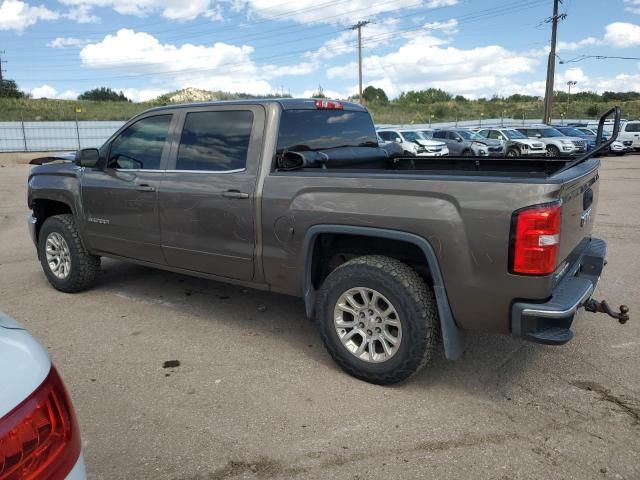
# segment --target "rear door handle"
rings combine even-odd
[[[142,192],[155,192],[156,190],[156,188],[150,185],[146,184],[139,184],[136,186],[136,190]]]
[[[238,199],[245,199],[249,198],[249,194],[241,192],[237,190],[229,190],[222,193],[223,197],[227,198]]]

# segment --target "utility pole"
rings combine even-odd
[[[571,97],[570,99],[571,91],[571,87],[577,85],[578,82],[576,81],[571,81],[571,80],[567,82],[568,89],[567,108],[567,116],[571,115],[570,114],[570,103]]]
[[[361,33],[362,27],[363,27],[373,22],[369,21],[360,21],[350,27],[351,30],[358,30],[358,57],[359,79],[359,100],[361,104],[363,104],[362,71],[362,37]]]
[[[548,60],[547,74],[545,94],[543,123],[550,123],[552,114],[554,87],[555,68],[556,56],[557,32],[558,21],[565,18],[567,14],[558,15],[559,4],[563,0],[554,0],[553,16],[549,20],[552,24],[551,48]]]
[[[2,65],[3,63],[7,63],[6,61],[2,60],[2,54],[6,53],[5,52],[3,49],[1,52],[0,50],[0,85],[3,81],[3,72]]]

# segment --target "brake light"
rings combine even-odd
[[[334,110],[343,110],[345,106],[341,103],[336,101],[324,100],[316,100],[315,105],[317,109]]]
[[[511,267],[512,273],[531,275],[547,275],[553,272],[556,266],[557,256],[559,247],[561,218],[561,207],[559,203],[531,207],[515,212],[512,224]]]
[[[52,367],[46,379],[28,398],[6,415],[0,419],[0,480],[63,480],[72,469],[79,458],[81,447],[79,431],[74,411],[68,395],[56,370]]]

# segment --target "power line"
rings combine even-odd
[[[582,55],[569,60],[560,60],[559,63],[562,64],[566,64],[579,62],[588,59],[594,59],[601,60],[610,59],[627,60],[631,60],[636,61],[640,60],[640,57],[633,57],[615,56],[593,55]]]
[[[519,1],[512,2],[501,6],[481,10],[464,15],[459,17],[458,25],[461,25],[504,15],[510,13],[515,13],[532,8],[547,2],[549,0],[528,0],[523,2]],[[315,38],[322,37],[343,31],[343,29],[338,29],[327,32],[295,38],[295,41],[287,40],[264,44],[260,47],[265,47],[285,45]],[[385,33],[366,38],[365,45],[370,41],[383,40],[393,37],[400,33],[407,33],[420,30],[425,30],[425,26],[420,26],[403,29],[395,30],[389,34]],[[76,67],[77,63],[69,64],[61,64],[57,62],[52,66],[42,65],[36,68],[32,67],[28,71],[46,70],[48,72],[56,70],[65,70],[69,67]],[[112,70],[127,69],[131,69],[130,65],[123,65],[122,59],[114,62],[107,62],[101,63],[100,67],[107,68]],[[283,36],[278,29],[278,34],[274,35],[263,36],[264,39],[275,38],[281,40]],[[415,16],[415,12],[395,17],[397,19]],[[138,57],[136,58],[126,58],[127,61],[145,60],[145,58]],[[207,55],[192,57],[195,58],[205,58],[209,56]],[[436,30],[436,27],[427,28],[427,30]],[[33,60],[30,56],[30,64]]]
[[[222,63],[211,67],[205,68],[201,67],[177,70],[170,70],[156,71],[136,74],[118,75],[114,75],[107,77],[103,74],[98,77],[81,78],[75,77],[63,79],[56,79],[55,82],[66,82],[87,81],[111,79],[140,78],[150,76],[171,75],[195,73],[201,73],[218,70],[223,67],[232,67],[245,65],[246,61]],[[528,9],[533,8],[549,0],[529,0],[524,2],[520,1],[514,2],[510,4],[495,8],[486,9],[467,15],[468,20],[459,22],[459,25],[501,16],[511,13],[516,13]],[[258,66],[257,61],[262,60],[270,60],[278,58],[286,58],[297,57],[302,53],[306,53],[310,50],[307,48],[282,54],[277,54],[253,59],[254,64]],[[369,42],[383,39],[416,30],[425,30],[424,26],[398,30],[393,32],[370,37],[368,39]],[[345,44],[342,51],[346,52],[348,48],[352,48],[350,44]],[[17,80],[25,81],[30,80],[21,78]],[[132,68],[129,66],[119,67],[122,68]],[[512,4],[518,8],[511,8]],[[292,42],[288,41],[283,43],[289,44]],[[447,66],[452,66],[456,64],[451,64]]]

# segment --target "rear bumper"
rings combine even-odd
[[[565,344],[571,339],[572,335],[569,329],[578,309],[584,305],[594,292],[605,264],[606,250],[606,244],[603,240],[592,238],[582,253],[573,263],[563,278],[557,283],[552,292],[551,297],[547,302],[539,303],[523,300],[514,302],[511,311],[511,324],[512,334],[537,343],[554,344]],[[551,332],[552,330],[563,333],[557,336],[544,334],[541,332]]]

